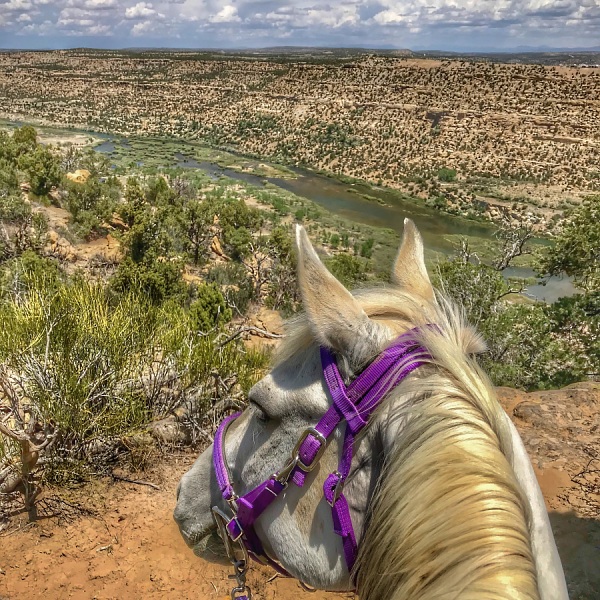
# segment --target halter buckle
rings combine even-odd
[[[231,519],[216,506],[212,508],[213,517],[217,526],[219,536],[223,542],[228,559],[233,564],[237,574],[242,576],[249,569],[249,558],[248,551],[242,539],[243,531],[234,515]],[[231,537],[228,528],[229,522],[236,521],[240,530],[240,534],[235,539]],[[241,554],[241,560],[236,557],[236,543]]]
[[[321,458],[326,449],[327,440],[315,427],[307,427],[301,435],[293,451],[297,465],[300,469],[307,473],[314,469]],[[309,436],[313,436],[319,443],[319,448],[315,456],[309,464],[305,464],[300,457],[300,448],[304,442]]]
[[[252,597],[250,588],[246,585],[241,585],[236,587],[231,590],[231,600],[241,600],[245,598],[248,600],[251,600]]]
[[[345,481],[342,474],[337,470],[331,474],[339,478],[335,486],[333,491],[333,495],[331,501],[327,501],[329,505],[333,508],[339,499],[343,492]]]
[[[277,473],[273,475],[273,479],[286,486],[291,474],[296,467],[307,473],[313,470],[317,465],[326,449],[327,440],[315,427],[309,427],[303,431],[292,452],[292,456],[283,468]],[[303,443],[309,436],[313,436],[319,443],[319,448],[315,456],[309,464],[304,463],[300,457],[300,450]]]

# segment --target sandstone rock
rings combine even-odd
[[[220,241],[217,236],[214,236],[211,243],[211,251],[214,253],[218,256],[226,259],[229,260],[229,258],[224,254]]]
[[[173,444],[189,444],[191,440],[188,432],[176,418],[172,416],[166,418],[150,424],[149,429],[152,436],[159,442]]]
[[[114,213],[111,217],[108,224],[115,229],[117,229],[121,231],[125,231],[129,229],[128,225],[124,222],[118,214]]]
[[[78,257],[77,253],[75,249],[69,241],[65,237],[60,237],[57,241],[55,247],[54,252],[57,256],[63,260],[70,262],[75,262]]]
[[[84,184],[89,178],[91,174],[88,170],[84,169],[77,169],[75,172],[66,174],[67,179],[76,183]]]

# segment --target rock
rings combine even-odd
[[[218,237],[214,236],[212,241],[211,244],[211,251],[217,255],[218,256],[226,260],[231,260],[224,253]]]
[[[189,444],[191,441],[189,434],[182,424],[173,416],[168,417],[154,422],[149,425],[149,430],[152,436],[159,442],[171,444]]]
[[[73,182],[77,183],[82,184],[86,183],[89,178],[91,174],[88,170],[84,169],[77,169],[75,172],[66,174],[67,179]]]
[[[283,334],[284,328],[284,322],[280,314],[276,311],[263,307],[262,307],[257,314],[255,318],[255,326],[274,334]],[[258,332],[256,335],[260,335]]]
[[[71,262],[75,262],[77,259],[77,253],[75,249],[69,241],[65,237],[60,237],[57,241],[55,246],[54,253],[60,258],[66,261]]]
[[[561,390],[538,391],[529,393],[505,388],[497,388],[499,400],[517,427],[534,466],[549,508],[557,509],[567,503],[576,509],[579,516],[598,518],[600,511],[600,503],[597,498],[597,492],[600,488],[600,461],[592,458],[600,456],[600,383],[589,381],[571,385]]]
[[[47,234],[47,244],[52,247],[55,247],[58,241],[60,236],[59,235],[55,230],[50,230]]]
[[[113,213],[108,223],[109,226],[113,228],[121,231],[125,231],[129,229],[128,225],[124,222],[118,214]]]

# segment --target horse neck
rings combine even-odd
[[[435,598],[539,600],[535,568],[528,525],[528,509],[510,462],[500,448],[509,436],[499,404],[496,409],[489,387],[472,379],[466,385],[434,375],[413,384],[414,400],[408,408],[397,408],[399,426],[392,446],[386,449],[386,462],[361,546],[357,570],[357,587],[362,600],[431,600]],[[401,388],[395,393],[398,399],[408,391]]]

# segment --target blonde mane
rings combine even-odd
[[[369,318],[388,326],[395,336],[420,325],[419,339],[430,355],[427,363],[389,394],[383,407],[398,424],[398,433],[392,452],[388,453],[359,547],[360,553],[355,575],[360,600],[440,600],[445,599],[476,600],[539,600],[536,571],[532,554],[528,509],[510,463],[512,455],[511,439],[503,413],[490,382],[470,355],[483,349],[480,338],[464,321],[460,312],[440,294],[434,305],[399,288],[378,288],[354,293]],[[315,342],[316,335],[307,319],[301,318],[293,323],[278,354],[278,360],[285,360]],[[348,373],[361,366],[346,364]],[[433,323],[437,327],[421,327]]]

